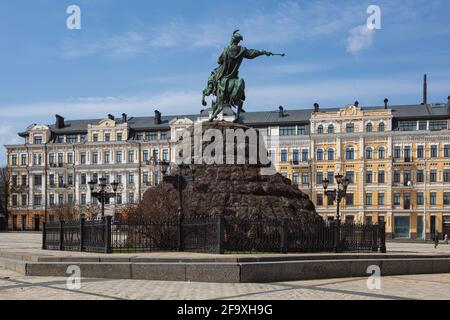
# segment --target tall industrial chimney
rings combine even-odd
[[[424,75],[423,86],[423,101],[422,103],[423,105],[427,105],[428,101],[427,96],[427,74]]]

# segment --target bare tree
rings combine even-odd
[[[2,215],[4,218],[3,226],[6,231],[8,229],[8,225],[9,215],[8,207],[10,192],[10,175],[9,171],[7,167],[3,167],[1,168],[0,169],[0,231],[2,227]]]

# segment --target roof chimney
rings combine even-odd
[[[285,116],[284,111],[284,110],[283,106],[279,106],[279,117],[281,118]]]
[[[115,119],[114,115],[110,114],[108,114],[108,118],[111,120],[115,120]]]
[[[317,112],[315,113],[319,112],[320,108],[319,104],[317,103],[315,103],[314,106],[314,112]]]
[[[128,119],[127,116],[127,114],[123,113],[122,114],[122,123],[126,123]]]
[[[155,110],[155,117],[154,121],[155,125],[157,125],[161,124],[162,120],[161,122],[161,112],[160,112],[157,110]]]
[[[384,101],[385,109],[388,109],[389,98],[388,100],[387,97]]]
[[[60,116],[61,115],[56,115],[56,120],[55,125],[56,129],[61,129],[65,127],[64,117]]]
[[[423,100],[422,104],[425,105],[427,105],[427,78],[427,74],[424,75],[423,86]]]
[[[355,107],[359,107],[359,102],[357,101],[355,101],[354,105]]]

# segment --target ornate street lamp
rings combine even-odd
[[[187,185],[187,183],[192,182],[195,178],[192,176],[188,176],[189,172],[193,172],[195,169],[195,165],[179,164],[178,166],[179,170],[179,174],[171,176],[167,174],[170,164],[169,162],[165,161],[161,161],[160,164],[161,170],[163,174],[163,178],[164,182],[172,184],[178,192],[178,206],[177,215],[179,228],[178,229],[178,245],[179,243],[178,251],[183,251],[184,249],[182,233],[182,221],[184,217],[183,210],[183,191]]]
[[[101,204],[101,218],[103,219],[105,215],[105,204],[108,200],[112,198],[116,199],[116,196],[119,184],[115,181],[112,183],[110,185],[113,191],[113,193],[107,192],[107,187],[108,187],[106,178],[104,177],[103,177],[99,179],[99,183],[97,184],[97,182],[93,180],[92,180],[88,183],[90,188],[91,194],[91,196],[99,200]],[[93,192],[96,188],[98,184],[99,190],[100,191]]]
[[[335,252],[341,252],[340,239],[340,228],[341,224],[340,209],[340,204],[343,198],[346,196],[349,183],[349,179],[340,174],[335,176],[337,185],[337,189],[331,190],[327,190],[330,182],[328,179],[323,180],[322,184],[325,191],[325,195],[334,202],[335,200],[337,204],[336,223],[337,229],[335,235]]]

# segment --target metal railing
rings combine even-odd
[[[101,220],[89,221],[83,218],[78,221],[70,221],[66,222],[62,220],[58,223],[44,224],[43,241],[43,249],[111,253],[150,252],[157,251],[181,251],[219,253],[300,253],[323,252],[357,252],[361,251],[386,252],[385,239],[385,223],[375,224],[339,223],[321,221],[302,223],[292,219],[247,219],[236,217],[225,217],[220,215],[215,217],[203,216],[182,218],[162,219],[136,218],[130,219],[114,219],[107,217]]]

